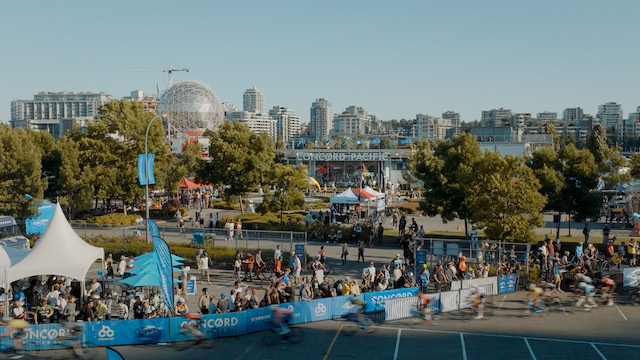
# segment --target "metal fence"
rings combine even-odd
[[[216,228],[203,228],[187,226],[181,229],[173,225],[168,225],[159,224],[159,230],[163,238],[168,242],[184,243],[194,245],[203,244],[222,246],[230,246],[239,249],[274,248],[279,244],[282,251],[294,251],[296,244],[306,244],[307,238],[307,232],[279,231],[255,230],[246,229],[230,231],[226,229]],[[71,222],[72,227],[78,234],[86,239],[92,236],[137,236],[144,237],[145,231],[145,225],[120,225],[85,223]]]

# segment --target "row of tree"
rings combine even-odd
[[[474,136],[465,133],[455,137],[449,142],[442,141],[436,142],[422,141],[414,147],[415,151],[407,161],[409,172],[406,176],[409,180],[418,180],[424,184],[424,198],[419,207],[429,216],[440,215],[444,222],[460,219],[465,222],[465,231],[468,231],[469,222],[482,227],[489,238],[520,241],[531,241],[534,237],[533,229],[543,225],[542,211],[551,211],[570,215],[576,222],[599,216],[602,206],[602,197],[594,190],[601,178],[610,187],[640,175],[640,154],[633,155],[628,164],[617,148],[607,146],[604,130],[597,124],[587,142],[589,148],[580,150],[573,144],[562,144],[551,124],[546,131],[554,137],[554,147],[546,147],[536,151],[530,158],[505,156],[489,151],[482,153]],[[629,172],[622,171],[625,166],[632,168]]]
[[[137,101],[115,100],[101,107],[97,118],[92,120],[85,129],[74,129],[55,141],[49,133],[42,131],[13,130],[6,126],[0,126],[0,160],[3,166],[0,170],[0,214],[23,219],[34,215],[43,199],[57,199],[69,217],[74,218],[88,213],[97,206],[100,199],[111,200],[118,199],[127,204],[144,197],[144,187],[139,185],[137,169],[138,154],[144,153],[145,130],[154,115],[144,110]],[[283,210],[302,206],[304,199],[299,189],[307,187],[305,167],[287,166],[275,163],[275,151],[273,141],[265,134],[253,134],[246,125],[226,121],[217,133],[209,132],[211,161],[203,161],[201,144],[187,142],[179,154],[172,154],[165,138],[162,123],[156,120],[150,128],[148,136],[148,152],[155,155],[155,188],[175,192],[182,178],[195,175],[207,182],[223,186],[223,193],[229,201],[240,200],[259,187],[273,185],[276,190],[265,197],[264,211]]]

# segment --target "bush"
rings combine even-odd
[[[132,215],[130,214],[126,215],[122,213],[112,213],[107,215],[97,216],[91,217],[86,220],[90,223],[105,224],[128,225],[133,225],[137,224],[137,219],[141,218],[141,216],[136,214]]]

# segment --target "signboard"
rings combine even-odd
[[[377,200],[376,210],[378,211],[382,211],[385,210],[386,203],[384,198],[382,198]]]
[[[412,288],[399,289],[387,291],[373,292],[365,293],[364,297],[366,305],[365,308],[367,312],[385,311],[385,303],[386,299],[390,299],[403,297],[416,296],[418,292],[418,287],[414,287]]]
[[[190,277],[188,281],[187,282],[186,287],[187,295],[196,295],[196,280],[194,277]]]
[[[512,292],[515,291],[516,275],[517,274],[511,274],[504,276],[500,276],[498,279],[498,293]]]
[[[351,152],[347,153],[343,152],[315,153],[317,152],[303,152],[296,155],[297,160],[302,160],[307,161],[311,160],[320,161],[385,161],[389,159],[389,154],[382,152],[363,152],[359,153]]]
[[[295,244],[295,248],[294,249],[295,253],[299,255],[299,258],[302,262],[304,259],[305,258],[300,256],[303,256],[305,253],[305,245],[303,244]]]
[[[421,272],[423,267],[423,265],[427,263],[427,253],[429,253],[425,250],[420,250],[416,252],[416,263],[418,270],[418,272]]]
[[[626,287],[635,287],[640,286],[640,268],[636,267],[634,268],[624,268],[623,275],[623,286]]]

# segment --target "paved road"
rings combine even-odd
[[[623,303],[613,307],[600,307],[588,312],[570,307],[537,316],[523,317],[525,292],[494,296],[494,305],[498,307],[493,316],[485,320],[463,320],[458,313],[445,314],[431,323],[411,327],[409,319],[384,323],[372,334],[357,332],[350,336],[344,332],[345,322],[340,320],[319,322],[302,325],[306,332],[306,339],[300,344],[294,345],[283,343],[268,348],[259,343],[260,333],[217,340],[215,348],[209,350],[194,348],[177,355],[169,345],[131,346],[117,347],[125,359],[174,359],[178,357],[188,359],[282,359],[294,356],[310,360],[321,359],[459,359],[463,360],[526,359],[540,360],[545,359],[637,359],[640,353],[638,334],[640,330],[640,308]],[[564,294],[565,301],[569,302],[571,296]]]

